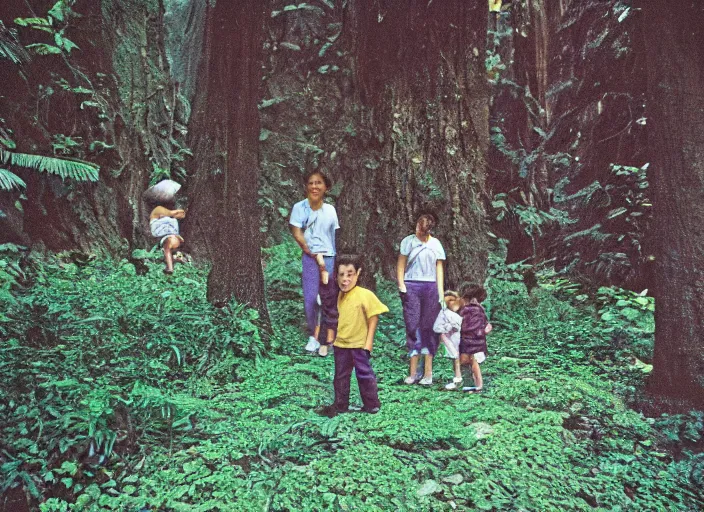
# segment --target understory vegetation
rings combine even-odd
[[[486,390],[478,396],[442,390],[452,375],[450,360],[437,357],[433,389],[402,385],[406,369],[402,312],[393,284],[379,278],[377,294],[392,310],[380,320],[373,358],[383,409],[376,415],[353,413],[327,418],[316,415],[314,409],[332,401],[333,359],[304,355],[298,249],[289,243],[266,250],[266,277],[272,332],[260,331],[256,312],[234,303],[215,310],[205,299],[207,268],[180,264],[171,278],[164,277],[157,253],[140,251],[129,261],[79,257],[73,252],[51,256],[25,255],[16,246],[3,246],[0,268],[0,417],[0,491],[5,509],[29,496],[33,506],[44,512],[77,510],[182,511],[237,510],[697,510],[704,506],[704,413],[647,417],[636,410],[652,356],[654,299],[611,287],[592,295],[546,267],[538,273],[538,286],[527,294],[518,265],[507,266],[495,257],[490,268],[488,309],[495,328],[489,339],[490,354],[483,366]],[[353,378],[352,401],[360,398]]]

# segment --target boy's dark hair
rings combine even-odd
[[[327,189],[332,188],[332,181],[323,171],[319,170],[312,170],[305,174],[303,182],[305,187],[306,186],[310,178],[315,175],[320,175],[324,182]]]
[[[342,265],[352,265],[356,272],[362,268],[362,261],[360,256],[356,254],[347,254],[343,255],[339,255],[336,259],[335,270],[336,275],[339,271],[339,267]]]
[[[481,303],[485,300],[487,296],[487,291],[480,285],[475,283],[471,283],[464,286],[462,290],[462,298],[467,301],[474,299]]]

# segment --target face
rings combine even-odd
[[[433,218],[429,215],[423,215],[418,219],[416,228],[419,232],[423,233],[427,233],[431,230],[434,225]]]
[[[326,192],[327,190],[323,177],[319,174],[314,174],[310,176],[306,185],[306,193],[308,198],[314,200],[321,200]]]
[[[460,306],[460,299],[457,297],[451,296],[449,295],[444,297],[445,302],[448,309],[455,312],[459,310]]]
[[[355,270],[354,265],[339,265],[338,270],[337,279],[340,290],[344,293],[348,292],[356,286],[359,275],[360,275],[361,269]]]

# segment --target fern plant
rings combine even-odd
[[[30,168],[38,171],[60,176],[63,180],[67,178],[78,181],[89,181],[94,182],[98,180],[99,166],[85,161],[74,159],[50,157],[46,156],[12,152],[0,148],[0,164]],[[5,169],[5,173],[0,173],[0,188],[8,190],[15,186],[22,187],[24,184],[20,178]]]
[[[0,168],[0,190],[4,190],[7,191],[11,190],[15,187],[19,188],[26,188],[25,182],[18,176],[6,169]]]
[[[0,20],[0,59],[7,59],[16,64],[21,64],[29,61],[30,59],[29,55],[23,46],[19,42],[14,32],[11,32]]]

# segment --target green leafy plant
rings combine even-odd
[[[94,164],[79,160],[13,152],[0,148],[0,163],[6,165],[30,168],[37,171],[59,176],[63,179],[67,178],[78,181],[89,181],[94,182],[98,180],[99,166]],[[5,170],[5,180],[18,180],[19,178],[9,171]]]
[[[0,21],[0,58],[8,59],[15,64],[19,65],[28,62],[30,59],[29,55],[23,46],[19,42],[15,34],[6,27],[2,21]]]
[[[6,169],[0,168],[0,189],[2,190],[9,191],[15,188],[19,189],[26,188],[26,184],[20,177]]]
[[[265,273],[270,310],[282,313],[274,322],[275,352],[258,344],[255,313],[237,304],[216,311],[204,300],[207,268],[181,264],[167,281],[160,272],[161,262],[139,253],[147,272],[139,276],[130,262],[76,257],[70,253],[25,259],[1,309],[12,322],[4,324],[0,354],[2,464],[0,470],[1,490],[22,486],[39,510],[50,512],[77,510],[231,510],[235,502],[238,510],[400,510],[503,509],[584,510],[630,507],[636,510],[696,509],[702,507],[700,446],[703,434],[701,412],[650,419],[627,407],[625,388],[643,386],[645,373],[631,368],[632,337],[615,346],[606,324],[628,331],[640,325],[621,313],[603,321],[594,306],[623,309],[617,300],[639,301],[615,288],[592,299],[549,269],[540,269],[537,287],[529,297],[521,280],[520,265],[507,266],[493,256],[489,286],[493,331],[489,338],[489,357],[482,367],[486,388],[480,396],[441,391],[440,386],[452,377],[452,365],[441,357],[435,359],[433,389],[402,385],[408,362],[402,357],[405,332],[395,283],[380,279],[376,293],[392,310],[380,319],[373,359],[382,405],[379,414],[343,414],[331,419],[315,415],[315,408],[332,400],[333,361],[301,354],[300,252],[292,242],[267,249]],[[355,380],[350,393],[353,405],[360,405]]]

